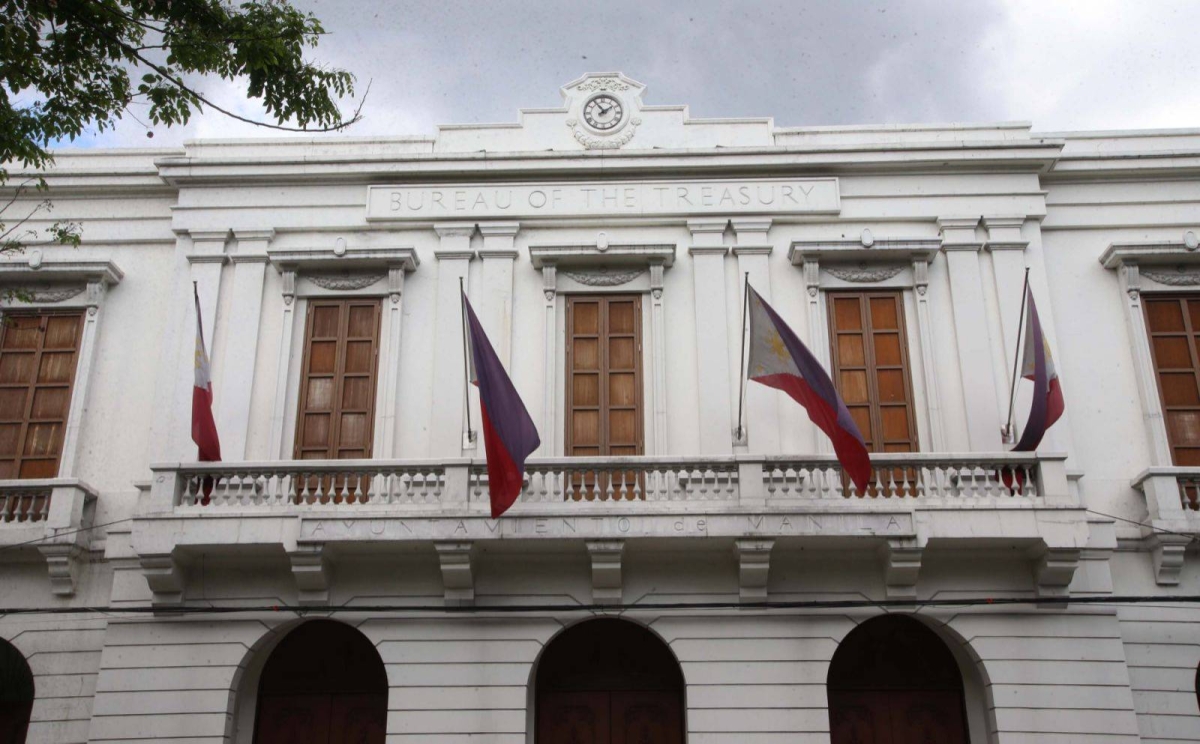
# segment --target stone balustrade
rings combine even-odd
[[[47,563],[53,592],[60,595],[73,595],[79,566],[91,542],[96,493],[87,483],[74,479],[0,480],[0,550],[13,553],[40,553]]]
[[[592,506],[626,510],[655,509],[679,503],[735,504],[801,500],[912,499],[927,501],[1033,500],[1066,497],[1066,480],[1061,457],[1017,453],[955,454],[893,453],[873,456],[873,480],[865,493],[859,493],[832,456],[784,457],[739,456],[692,458],[631,457],[545,458],[529,460],[517,508]],[[169,507],[181,513],[269,508],[278,510],[369,509],[455,512],[488,503],[486,464],[481,459],[449,461],[394,461],[368,460],[202,463],[154,467],[157,482],[170,484],[154,491],[169,498]]]

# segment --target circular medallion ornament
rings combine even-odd
[[[583,120],[592,128],[598,131],[604,132],[612,130],[622,123],[625,113],[620,101],[611,95],[603,94],[592,97],[584,106],[583,113]]]

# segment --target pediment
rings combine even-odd
[[[643,100],[647,86],[618,72],[586,74],[560,88],[563,103],[560,107],[522,109],[514,124],[448,125],[440,126],[434,152],[515,151],[589,151],[610,152],[624,150],[773,146],[772,122],[769,118],[692,120],[685,105],[646,105]]]

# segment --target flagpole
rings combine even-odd
[[[466,298],[463,278],[459,276],[460,288],[460,308],[462,320],[463,339],[464,387],[464,404],[466,415],[468,442],[474,442],[475,437],[471,422],[469,399],[469,389],[470,381],[469,364],[468,329],[466,315]]]
[[[749,287],[749,271],[744,274],[742,343],[740,348],[739,367],[740,378],[738,424],[736,431],[736,437],[739,442],[743,439],[743,415],[746,375],[746,346],[748,311],[749,301],[748,297]]]
[[[1015,399],[1015,389],[1018,377],[1018,366],[1022,351],[1022,331],[1024,327],[1025,315],[1025,307],[1029,292],[1029,267],[1026,267],[1024,280],[1016,346],[1014,356],[1014,361],[1010,389],[1010,397],[1008,413],[1004,430],[1006,434],[1011,435],[1015,438],[1014,423],[1012,418]]]

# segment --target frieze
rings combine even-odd
[[[59,303],[75,297],[84,292],[87,287],[83,284],[77,284],[59,285],[50,285],[16,286],[4,288],[5,296],[16,298],[22,301],[38,303]]]
[[[836,214],[841,210],[837,178],[802,178],[793,179],[591,182],[533,184],[480,184],[369,186],[366,217],[370,221],[425,221],[505,217],[509,219],[581,217],[647,217],[673,215],[804,214]]]
[[[916,534],[912,516],[906,513],[847,512],[843,513],[783,513],[688,515],[601,515],[507,516],[497,521],[480,515],[458,518],[419,518],[372,517],[324,519],[307,516],[301,520],[300,540],[307,542],[321,541],[354,542],[377,540],[524,539],[715,537],[858,536],[900,536]]]
[[[644,273],[646,269],[639,269],[616,271],[604,268],[592,270],[562,270],[563,275],[581,284],[589,286],[611,287],[626,284]]]
[[[305,277],[318,286],[325,289],[339,291],[347,291],[363,289],[385,279],[385,274],[313,274]]]
[[[615,92],[628,90],[630,86],[619,79],[615,77],[605,77],[601,78],[592,78],[576,86],[575,90],[586,92]]]
[[[1200,271],[1190,270],[1181,267],[1171,271],[1154,270],[1142,267],[1140,274],[1158,283],[1171,286],[1193,286],[1200,285]]]
[[[903,266],[853,267],[826,266],[825,270],[833,276],[844,281],[856,283],[873,283],[885,281],[894,277],[903,270]]]

